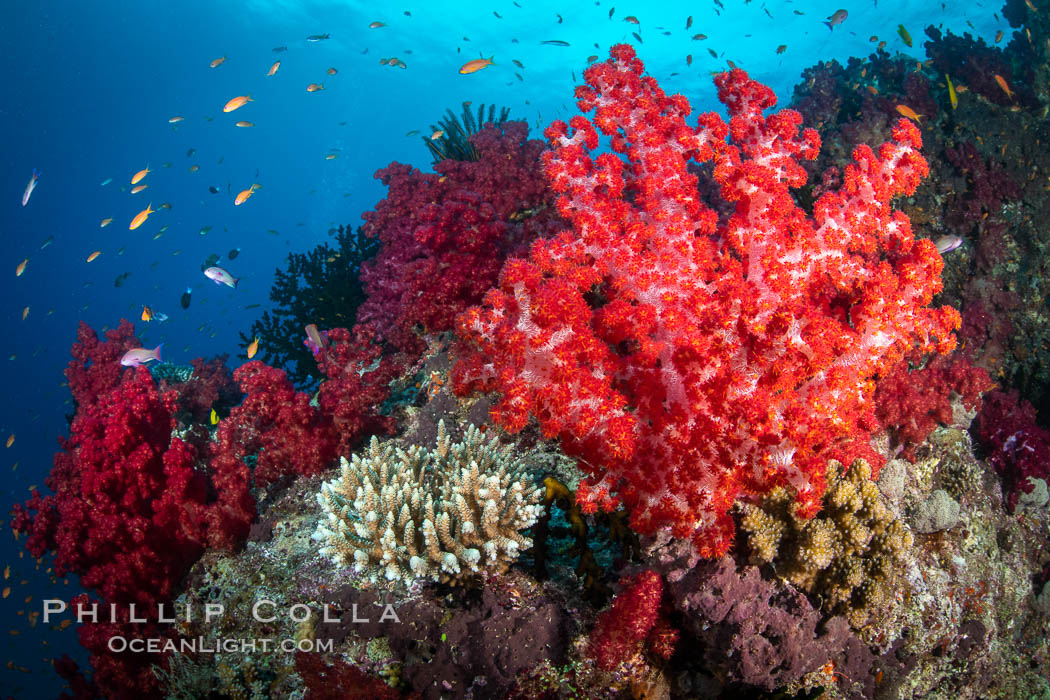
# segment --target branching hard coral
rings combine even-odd
[[[420,578],[452,582],[483,570],[500,571],[516,559],[520,551],[532,547],[532,541],[518,532],[533,525],[540,514],[542,490],[532,483],[523,463],[512,456],[512,447],[501,447],[497,438],[486,442],[477,427],[470,425],[462,442],[452,443],[441,421],[435,450],[414,446],[405,451],[391,442],[380,443],[374,436],[367,450],[348,461],[343,457],[340,478],[325,483],[317,497],[326,517],[318,526],[313,538],[325,544],[321,551],[342,565],[355,564],[373,583],[382,580],[410,584]]]
[[[797,504],[786,489],[778,488],[763,497],[758,504],[742,504],[740,508],[744,515],[740,527],[745,533],[752,561],[759,564],[775,563],[777,573],[802,590],[820,597],[829,612],[844,614],[854,627],[863,626],[871,609],[890,596],[902,554],[914,542],[911,533],[884,503],[867,462],[857,459],[843,475],[841,465],[832,460],[827,471],[828,487],[820,514],[810,520],[799,517]]]

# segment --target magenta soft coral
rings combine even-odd
[[[648,569],[635,575],[624,577],[621,581],[622,589],[613,602],[612,607],[600,614],[590,635],[588,651],[601,669],[610,670],[642,650],[645,644],[654,655],[666,660],[672,655],[678,636],[677,632],[661,614],[661,604],[663,593],[663,583],[659,574]]]
[[[1021,398],[1016,389],[1008,392],[996,390],[984,394],[982,408],[977,417],[975,424],[977,437],[986,451],[988,461],[1003,478],[1008,502],[1011,509],[1015,508],[1020,492],[1030,493],[1034,486],[1028,479],[1050,479],[1050,431],[1037,424],[1035,410],[1031,403]]]
[[[423,348],[418,334],[449,331],[457,313],[477,302],[494,283],[506,254],[519,250],[536,236],[546,234],[557,217],[540,163],[543,141],[529,139],[525,122],[508,122],[498,126],[487,126],[470,138],[480,155],[479,161],[443,161],[435,166],[437,174],[427,174],[396,162],[375,174],[388,188],[388,195],[374,210],[364,214],[366,234],[380,238],[382,246],[376,258],[363,264],[361,277],[368,299],[358,310],[358,321],[372,325],[379,339],[404,352],[414,353]]]
[[[888,206],[892,197],[912,191],[927,172],[917,128],[902,120],[878,151],[859,145],[842,171],[842,188],[821,195],[808,217],[790,192],[807,181],[799,160],[815,157],[820,143],[814,130],[799,131],[801,116],[790,110],[762,116],[776,102],[772,91],[736,69],[715,78],[730,123],[711,113],[701,114],[696,127],[687,125],[688,102],[681,96],[666,96],[627,45],[617,45],[610,60],[590,66],[576,92],[580,109],[595,115],[552,124],[546,133],[553,149],[543,156],[560,211],[573,228],[533,244],[529,259],[509,260],[484,305],[460,315],[456,326],[463,339],[453,377],[456,391],[500,391],[492,416],[508,430],[520,430],[533,415],[548,438],[557,436],[589,475],[576,494],[586,508],[626,505],[636,531],[691,536],[700,554],[717,557],[729,548],[734,530],[729,511],[738,497],[783,485],[793,488],[805,516],[819,510],[828,458],[866,449],[873,424],[873,378],[915,346],[926,352],[952,350],[958,315],[952,308],[926,309],[940,285],[941,259],[931,241],[914,240],[907,217]],[[701,201],[689,163],[711,161],[722,198],[736,206],[732,215],[721,217]],[[591,154],[599,147],[599,130],[611,138],[612,153]]]
[[[239,367],[234,373],[234,378],[245,395],[241,404],[232,410],[229,417],[221,422],[217,433],[216,460],[223,464],[242,463],[246,456],[257,455],[253,478],[257,486],[265,486],[287,475],[314,475],[332,465],[337,457],[337,436],[330,419],[312,405],[308,394],[296,391],[284,371],[254,360]]]
[[[950,425],[952,421],[952,409],[950,400],[954,392],[968,409],[980,409],[980,394],[994,385],[986,370],[972,366],[963,356],[957,354],[950,357],[936,356],[923,368],[910,369],[909,358],[901,360],[878,382],[875,393],[876,415],[881,425],[891,432],[895,448],[904,458],[915,461],[914,448],[922,443],[937,425]]]

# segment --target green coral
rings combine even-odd
[[[840,464],[834,461],[829,464],[822,511],[812,519],[798,518],[796,501],[788,490],[779,487],[755,504],[741,504],[741,529],[745,534],[752,562],[758,564],[772,564],[777,573],[800,589],[819,598],[828,612],[844,614],[854,627],[861,627],[867,620],[870,611],[891,599],[903,553],[913,544],[912,534],[885,504],[876,484],[871,480],[871,467],[863,460],[856,460],[844,474]]]

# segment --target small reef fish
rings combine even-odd
[[[921,123],[920,121],[923,115],[918,114],[908,106],[901,104],[896,105],[896,111],[903,116],[916,122],[917,123]]]
[[[995,43],[1000,43],[1004,35],[1003,31],[999,30],[996,34],[994,39]]]
[[[101,221],[100,226],[100,228],[103,228],[107,226],[112,223],[113,219],[114,218],[105,218]]]
[[[994,79],[997,84],[1005,93],[1009,99],[1014,99],[1014,95],[1005,79],[998,74],[994,74]],[[22,201],[25,202],[25,199]]]
[[[333,160],[337,158],[339,154],[327,154],[325,157],[326,160]]]
[[[12,434],[7,438],[6,443],[6,447],[9,448],[14,444],[15,440],[15,434]]]
[[[445,132],[442,130],[437,130],[430,136],[431,140],[436,140],[444,136]]]
[[[114,281],[114,287],[120,288],[126,280],[131,273],[126,271],[116,277]]]
[[[235,126],[244,128],[247,127],[253,127],[255,123],[248,121],[242,121],[235,122]]]
[[[191,301],[192,287],[187,287],[185,291],[180,298],[180,306],[184,309],[188,309],[190,305]]]
[[[148,185],[144,184],[134,186],[130,191],[131,194],[136,194],[141,192],[146,189],[147,189]]]
[[[281,65],[281,61],[276,61],[270,68],[267,74],[268,77],[276,74]]]
[[[234,203],[235,206],[238,206],[244,203],[248,198],[252,196],[258,185],[253,184],[247,189],[240,192],[236,197]]]
[[[709,37],[707,35],[702,33],[698,33],[698,34],[693,35],[692,40],[705,40]]]
[[[306,42],[317,42],[329,39],[330,35],[327,33],[325,34],[311,35],[306,38]]]
[[[101,254],[101,250],[96,250],[87,256],[86,262],[89,263],[95,260]]]
[[[311,351],[316,358],[325,347],[327,336],[327,332],[319,332],[316,324],[309,324],[305,326],[306,337],[304,343]]]
[[[936,240],[935,244],[939,253],[944,254],[960,247],[963,241],[962,238],[957,235],[947,235],[941,237]]]
[[[184,120],[184,116],[174,116],[170,118],[169,119],[167,123],[172,124],[180,122]]]
[[[494,56],[487,59],[483,58],[470,60],[459,69],[459,74],[471,74],[483,69],[491,65],[494,65],[493,60]]]
[[[39,250],[43,250],[53,243],[54,239],[54,235],[49,235],[41,245]]]
[[[331,67],[327,70],[327,75],[336,75],[338,72],[337,68]]]
[[[323,84],[314,83],[310,83],[306,88],[307,92],[314,92],[324,90]]]
[[[826,19],[828,20],[824,22],[832,31],[835,26],[843,23],[848,18],[848,12],[844,9],[839,9]]]
[[[24,191],[22,198],[22,207],[27,205],[40,177],[40,172],[34,168],[32,172],[31,177]]]
[[[779,45],[776,49],[776,54],[782,54],[786,51],[787,47],[787,45],[781,44],[783,45]]]
[[[162,209],[171,210],[172,206],[169,202],[163,202],[159,207],[159,209]]]
[[[386,24],[382,22],[378,21],[373,21],[367,26],[372,29],[379,28],[386,26]]]
[[[274,47],[272,50],[273,53],[280,53],[284,52],[288,50],[287,46],[277,46],[279,47]]]
[[[210,412],[209,420],[211,425],[217,425],[219,422],[219,417],[215,409],[213,407]]]
[[[226,59],[226,57],[224,54],[222,57],[212,60],[209,65],[211,68],[215,68],[224,63]]]
[[[148,166],[146,168],[137,172],[132,176],[131,180],[131,184],[134,185],[138,184],[148,173],[152,172]]]
[[[108,178],[106,179],[100,183],[100,186],[105,186],[111,183],[112,182],[112,178]]]
[[[203,227],[199,230],[199,235],[203,236],[205,235],[212,230],[212,225],[208,225]]]
[[[20,277],[24,272],[28,263],[28,258],[26,258],[16,266],[16,272],[15,270],[16,277]]]
[[[239,279],[232,276],[229,272],[222,268],[217,266],[213,266],[206,269],[204,273],[207,278],[212,280],[217,284],[224,284],[232,288],[236,288]]]
[[[129,350],[121,357],[120,364],[126,367],[136,367],[152,361],[162,362],[160,350],[163,344],[159,344],[157,347],[151,350],[144,348],[136,348]]]
[[[230,250],[227,255],[228,259],[232,261],[238,257],[241,250],[242,249],[238,247]]]
[[[953,110],[957,108],[958,103],[958,99],[956,91],[947,73],[945,77],[948,90],[949,99],[951,106]]]
[[[143,322],[150,322],[153,317],[153,312],[149,306],[144,306],[140,317]]]
[[[260,339],[257,335],[251,344],[247,348],[246,353],[248,359],[252,359],[257,354]]]
[[[898,24],[897,32],[906,46],[910,48],[913,46],[912,38],[909,33],[903,25],[904,24]]]
[[[250,101],[255,101],[251,99],[250,95],[238,96],[231,99],[227,102],[223,108],[223,112],[226,113],[231,112],[241,107]]]
[[[23,310],[21,317],[23,321],[26,319],[29,313],[30,307],[27,305]]]
[[[155,213],[155,210],[151,210],[151,203],[146,209],[140,212],[134,217],[129,226],[129,230],[135,230],[143,224],[151,213]]]
[[[189,172],[194,173],[200,170],[200,166],[196,164],[189,166]]]
[[[566,41],[560,40],[545,40],[540,42],[542,46],[543,45],[549,45],[563,47],[569,47],[570,43]]]

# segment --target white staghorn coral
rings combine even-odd
[[[383,579],[408,585],[418,579],[450,581],[486,570],[501,570],[517,558],[520,551],[532,547],[532,541],[518,532],[534,524],[541,511],[541,488],[533,484],[522,463],[512,456],[512,447],[501,447],[496,438],[486,442],[478,429],[470,425],[462,442],[452,444],[442,421],[438,427],[437,447],[432,451],[416,446],[406,451],[389,442],[381,444],[374,436],[367,450],[341,462],[341,477],[323,484],[317,498],[326,516],[312,537],[325,544],[320,551],[343,565],[355,564],[373,583]]]

